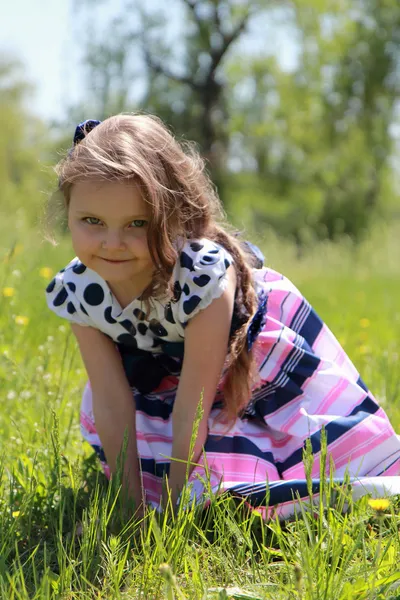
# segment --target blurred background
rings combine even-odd
[[[50,167],[70,145],[76,123],[87,118],[102,119],[116,112],[142,110],[159,115],[181,137],[196,141],[208,164],[230,219],[261,243],[266,231],[291,240],[299,253],[321,240],[361,242],[377,223],[395,223],[400,219],[399,180],[400,5],[397,0],[153,0],[15,0],[4,9],[0,24],[0,221],[7,224],[0,246],[8,247],[13,233],[35,226],[46,195],[55,183]],[[10,212],[15,222],[10,229]]]

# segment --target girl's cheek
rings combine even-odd
[[[79,226],[71,232],[72,237],[73,241],[78,244],[84,246],[89,246],[96,242],[96,240],[98,237],[94,231],[88,231],[87,227]]]
[[[142,247],[147,247],[147,233],[146,229],[142,228],[139,229],[135,230],[134,230],[129,236],[130,241]]]

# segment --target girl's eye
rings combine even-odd
[[[85,222],[91,225],[98,225],[102,222],[97,218],[93,217],[87,217],[83,219]]]
[[[131,223],[132,226],[133,224],[133,227],[136,227],[140,228],[145,226],[147,222],[147,221],[139,219],[135,220],[134,219]]]

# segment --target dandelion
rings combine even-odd
[[[20,515],[20,511],[18,509],[17,511],[13,511],[12,513],[12,517],[15,518],[16,518]]]
[[[360,354],[364,355],[369,353],[370,350],[368,346],[364,345],[360,345],[358,349]]]
[[[360,327],[363,328],[368,328],[370,325],[370,320],[367,318],[361,318],[360,321]]]
[[[25,316],[21,315],[19,315],[15,317],[15,322],[17,325],[26,326],[29,322],[29,318]]]
[[[16,398],[16,392],[14,390],[10,390],[12,391],[8,392],[7,397],[8,400],[12,400]]]
[[[388,499],[382,498],[379,498],[375,499],[369,499],[368,502],[369,506],[379,514],[384,512],[390,506],[390,502]]]
[[[11,297],[14,295],[15,291],[15,289],[11,287],[5,287],[4,289],[3,287],[2,293],[4,297]]]
[[[53,270],[49,267],[42,267],[39,271],[39,275],[46,280],[51,278],[53,273]]]

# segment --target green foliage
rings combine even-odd
[[[28,112],[26,105],[31,89],[25,82],[24,74],[20,65],[15,62],[3,60],[0,64],[0,218],[3,219],[10,214],[14,214],[13,229],[23,231],[27,224],[31,225],[37,222],[38,216],[41,211],[45,193],[48,189],[51,175],[49,169],[45,167],[44,161],[47,156],[50,138],[43,123]]]
[[[232,179],[230,194],[233,211],[255,192],[255,223],[259,229],[268,224],[284,235],[290,234],[300,243],[311,237],[335,239],[345,234],[357,239],[363,236],[372,222],[386,214],[394,199],[394,175],[390,163],[393,147],[390,129],[396,118],[396,100],[399,90],[396,74],[398,68],[400,31],[400,9],[396,1],[356,3],[351,0],[340,1],[328,0],[305,4],[298,0],[288,12],[288,21],[296,38],[297,63],[290,72],[283,72],[275,57],[235,61],[230,68],[230,79],[233,90],[230,109],[235,161],[238,173]]]

